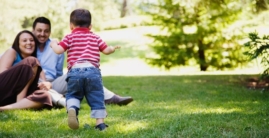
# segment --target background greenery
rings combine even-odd
[[[32,23],[35,18],[39,16],[46,16],[52,21],[52,38],[56,38],[60,39],[66,34],[70,32],[68,25],[69,17],[70,12],[76,8],[87,8],[92,12],[93,18],[93,27],[95,32],[142,26],[155,26],[156,30],[146,34],[155,40],[146,46],[149,51],[139,56],[149,64],[164,69],[171,69],[183,66],[197,66],[202,71],[222,70],[233,69],[244,66],[250,62],[243,53],[246,49],[242,46],[247,38],[247,34],[256,30],[265,32],[268,22],[266,16],[268,13],[268,0],[223,0],[219,1],[213,0],[193,0],[191,3],[187,0],[137,0],[98,0],[60,0],[56,1],[50,0],[24,0],[26,1],[15,0],[11,1],[7,0],[0,0],[1,4],[0,30],[0,51],[3,51],[10,46],[16,34],[23,29],[27,29],[31,30]],[[128,41],[128,37],[123,41]]]

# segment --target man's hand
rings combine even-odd
[[[43,81],[43,82],[38,83],[38,86],[40,90],[47,90],[51,89],[52,85],[50,82]]]

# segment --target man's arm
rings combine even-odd
[[[57,78],[63,75],[63,71],[64,61],[65,55],[64,54],[60,54],[59,56],[58,54],[58,58],[56,68],[56,76]]]

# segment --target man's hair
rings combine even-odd
[[[83,9],[77,9],[73,11],[72,12],[70,15],[70,23],[71,23],[75,26],[83,27],[87,27],[88,28],[91,24],[91,14],[89,10]]]
[[[45,17],[39,17],[35,19],[32,27],[33,27],[34,30],[35,28],[37,23],[43,23],[49,25],[49,29],[51,30],[51,25],[50,20]]]

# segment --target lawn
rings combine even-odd
[[[254,137],[258,138],[265,137],[269,137],[268,124],[269,116],[269,95],[268,91],[249,89],[245,87],[245,80],[253,75],[195,75],[193,76],[111,76],[103,77],[105,86],[121,95],[129,95],[134,98],[134,102],[126,106],[107,105],[108,116],[105,121],[110,127],[104,132],[97,131],[93,128],[95,121],[89,117],[90,110],[85,101],[83,101],[81,110],[79,116],[80,128],[74,131],[68,128],[67,123],[67,117],[65,109],[60,109],[54,108],[50,110],[45,109],[40,111],[29,110],[11,111],[0,113],[0,137],[19,137],[23,138],[36,137],[52,138],[59,137],[77,137],[81,138],[92,137],[101,138],[99,137],[120,138],[151,138],[155,137],[164,138],[191,137],[189,138],[212,137],[218,138],[225,137]]]
[[[107,105],[108,116],[105,121],[110,126],[104,133],[94,129],[95,120],[90,117],[90,109],[84,100],[82,103],[79,115],[80,128],[77,130],[71,130],[67,125],[67,115],[65,109],[61,108],[46,109],[37,111],[33,110],[19,110],[3,112],[0,113],[0,138],[30,138],[34,137],[55,138],[59,137],[64,138],[74,137],[79,138],[144,138],[199,138],[203,137],[210,138],[224,138],[228,137],[236,138],[241,137],[262,138],[269,137],[269,91],[261,89],[250,89],[246,87],[246,79],[253,77],[257,77],[257,73],[261,70],[243,69],[230,72],[199,72],[196,67],[192,67],[176,68],[171,71],[167,71],[152,67],[146,64],[141,58],[148,54],[150,50],[146,44],[153,41],[141,35],[147,32],[153,32],[157,30],[141,28],[109,31],[99,33],[109,45],[121,45],[122,49],[111,55],[102,55],[101,68],[104,85],[109,89],[123,96],[132,96],[135,100],[130,104],[126,106]]]

